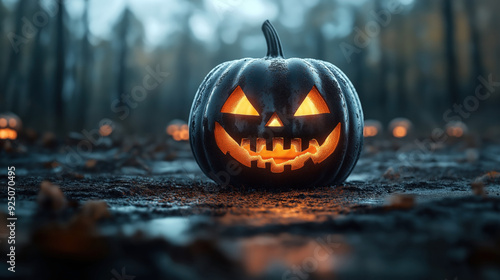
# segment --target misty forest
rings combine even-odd
[[[482,108],[471,116],[460,115],[458,111],[442,116],[456,104],[460,105],[485,81],[495,81],[499,76],[500,37],[497,33],[500,20],[493,12],[500,7],[498,0],[451,0],[349,1],[256,1],[257,9],[245,9],[243,1],[206,0],[170,1],[163,3],[112,1],[109,5],[90,0],[53,1],[2,0],[0,6],[0,112],[10,111],[20,116],[25,127],[49,131],[59,134],[97,127],[103,118],[114,120],[130,134],[163,134],[167,123],[173,119],[187,120],[192,99],[205,75],[220,62],[248,57],[263,57],[266,53],[266,44],[260,28],[264,18],[271,20],[280,34],[286,57],[309,57],[328,61],[338,66],[350,77],[364,105],[365,117],[386,123],[397,116],[411,119],[422,132],[426,133],[435,127],[443,126],[448,118],[458,118],[471,125],[473,130],[484,131],[489,129],[490,123],[479,120],[494,118],[500,99],[493,96],[486,102],[467,105]],[[143,83],[146,76],[156,72],[155,80],[145,89]]]

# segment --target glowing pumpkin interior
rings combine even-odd
[[[13,140],[17,139],[18,135],[17,129],[19,128],[18,125],[19,125],[18,121],[14,118],[9,116],[4,117],[3,115],[1,118],[0,116],[0,140],[5,140],[10,139],[8,140]]]
[[[402,118],[398,118],[393,120],[389,123],[389,130],[394,137],[397,138],[403,138],[407,137],[411,130],[412,125],[410,121],[406,119]]]
[[[375,126],[365,126],[363,130],[363,133],[364,137],[376,137],[374,136],[378,135],[378,128]]]
[[[110,135],[113,131],[113,130],[112,126],[108,124],[106,124],[102,125],[99,129],[99,132],[101,136],[106,137]]]
[[[0,129],[0,140],[4,140],[8,139],[13,140],[17,139],[17,133],[15,130],[8,128],[4,128]]]
[[[220,123],[215,122],[215,128],[214,132],[216,142],[219,148],[225,155],[229,154],[236,160],[247,167],[268,168],[274,173],[283,173],[286,167],[293,171],[302,168],[310,158],[315,164],[319,164],[329,157],[335,150],[340,139],[341,127],[340,123],[331,131],[322,145],[319,145],[317,140],[313,139],[309,141],[308,149],[302,150],[302,139],[298,138],[292,139],[290,149],[284,149],[284,137],[273,137],[270,149],[266,145],[267,139],[251,137],[242,139],[240,144],[234,140]],[[261,116],[248,99],[239,85],[231,94],[222,107],[221,113],[231,114],[239,116]],[[312,116],[322,114],[330,113],[328,106],[316,87],[313,87],[296,111],[293,117]],[[275,111],[266,123],[266,127],[282,127],[285,126]],[[251,149],[251,141],[255,141],[255,151]]]
[[[397,138],[402,138],[406,136],[407,134],[407,128],[403,126],[396,126],[393,130],[393,136]]]
[[[320,114],[331,113],[325,101],[318,91],[316,87],[314,86],[299,107],[294,115],[295,117],[302,116],[316,115]]]
[[[451,126],[447,128],[446,131],[449,136],[459,138],[463,136],[464,134],[464,129],[462,127],[456,126]]]
[[[168,135],[172,136],[172,138],[176,141],[185,141],[189,140],[189,129],[187,124],[170,124],[169,126],[168,124],[166,131]]]
[[[259,114],[255,108],[252,105],[239,85],[233,92],[223,106],[221,110],[222,113],[227,113],[231,114],[240,115],[259,116]]]
[[[278,113],[274,113],[271,117],[269,121],[267,122],[266,127],[282,127],[284,126],[283,123],[277,114]]]

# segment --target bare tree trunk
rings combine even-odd
[[[388,85],[388,77],[389,73],[388,68],[389,67],[388,62],[387,52],[384,47],[384,41],[386,37],[383,26],[382,28],[381,26],[379,35],[377,39],[375,40],[379,49],[380,53],[380,58],[378,75],[378,85],[379,99],[380,105],[379,107],[381,115],[381,119],[385,122],[387,122],[391,116],[388,115],[388,102],[389,104],[388,96],[389,92]],[[374,5],[375,11],[379,11],[383,10],[380,0],[377,0]]]
[[[5,34],[4,27],[5,27],[4,23],[6,21],[2,19],[4,19],[10,16],[9,14],[3,5],[1,1],[0,3],[0,17],[2,20],[0,20],[0,34]],[[7,52],[7,47],[4,51],[4,45],[2,41],[0,41],[0,76],[1,78],[4,73],[4,66],[6,65],[4,61],[3,62],[4,57],[6,58],[8,57],[3,55]],[[0,92],[0,103],[1,103],[5,102],[4,97],[4,92]]]
[[[128,55],[127,33],[128,33],[130,22],[130,12],[128,6],[124,12],[119,31],[119,40],[118,63],[118,67],[117,90],[115,98],[120,99],[120,96],[125,93],[126,81],[127,68],[126,62]]]
[[[480,33],[477,21],[476,7],[477,3],[472,0],[466,0],[466,5],[468,18],[470,29],[471,35],[471,54],[472,66],[471,89],[473,89],[476,85],[478,77],[484,74],[484,70],[481,49],[480,37]]]
[[[397,91],[395,104],[398,109],[398,112],[406,112],[411,114],[412,112],[408,112],[406,107],[407,107],[408,94],[407,85],[406,75],[407,67],[406,67],[408,63],[407,58],[402,51],[405,47],[405,43],[403,38],[395,39],[396,50],[398,50],[396,61],[396,67]],[[397,25],[396,29],[399,34],[405,34],[411,28],[408,28],[409,23],[405,20],[401,21],[397,20],[399,21],[393,24]]]
[[[82,40],[82,44],[81,59],[82,65],[80,81],[80,90],[78,98],[79,102],[76,123],[76,127],[80,129],[84,128],[86,124],[87,115],[89,100],[91,96],[90,91],[89,78],[89,74],[92,68],[93,64],[93,59],[90,48],[89,37],[90,33],[89,26],[88,14],[89,6],[89,1],[85,0],[85,10],[83,16],[83,23],[85,30],[84,36]]]
[[[448,95],[452,103],[458,103],[460,98],[459,86],[458,85],[456,69],[457,69],[457,64],[455,43],[455,29],[453,7],[454,0],[444,0],[443,5],[443,17],[445,32],[444,42],[445,46],[445,53],[447,61],[447,85]]]
[[[182,76],[187,78],[181,79],[178,89],[178,93],[180,94],[178,99],[180,103],[178,107],[176,117],[182,119],[187,120],[186,112],[188,107],[189,107],[190,101],[188,96],[190,96],[188,92],[190,87],[189,88],[190,78],[189,80],[190,74],[190,69],[189,64],[185,62],[185,58],[189,56],[189,48],[190,44],[188,34],[182,36],[183,37],[181,46],[178,58],[177,57],[176,69]]]
[[[181,38],[180,47],[178,55],[175,66],[176,72],[179,77],[187,77],[185,78],[179,79],[176,89],[179,97],[175,99],[178,107],[174,110],[176,118],[187,120],[188,118],[188,114],[191,102],[189,92],[191,79],[188,77],[191,77],[191,70],[188,63],[186,63],[186,59],[189,58],[189,54],[192,50],[192,42],[190,38],[191,34],[189,33],[184,33]],[[188,19],[191,18],[189,14],[182,23],[183,30],[189,30],[189,26]]]
[[[45,54],[46,50],[41,43],[41,36],[44,29],[40,29],[35,36],[32,57],[29,73],[28,97],[29,95],[28,105],[26,108],[26,114],[41,116],[45,113],[44,106],[46,106],[45,99],[46,89],[44,83],[44,77],[45,75],[44,70]],[[44,127],[46,124],[46,118],[34,118],[36,119],[31,119],[33,127]],[[40,4],[41,0],[37,0],[37,7],[41,8]]]
[[[0,90],[5,97],[5,100],[1,100],[0,104],[0,108],[2,111],[9,110],[13,110],[17,107],[16,88],[16,84],[18,79],[19,73],[19,67],[20,53],[24,44],[20,45],[17,45],[17,47],[12,46],[8,59],[5,75],[0,86]],[[29,5],[29,0],[20,0],[16,8],[15,19],[15,28],[14,32],[15,36],[19,36],[23,37],[23,23],[22,19],[26,10]],[[21,39],[17,38],[13,40],[19,40]],[[9,34],[9,36],[13,34]]]
[[[54,87],[54,111],[56,128],[56,132],[60,133],[64,131],[66,122],[64,116],[64,104],[63,100],[64,90],[65,64],[65,43],[64,10],[64,0],[58,0],[58,12],[56,18],[56,46],[55,50],[56,60],[55,74]]]

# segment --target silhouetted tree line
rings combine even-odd
[[[0,112],[11,111],[19,115],[27,127],[61,133],[95,127],[100,119],[109,118],[118,122],[131,132],[163,133],[167,123],[174,118],[187,119],[191,101],[200,82],[211,69],[221,62],[251,56],[264,56],[266,45],[260,30],[261,22],[255,22],[239,30],[234,43],[227,43],[221,36],[233,23],[224,16],[214,21],[215,37],[211,43],[200,41],[191,31],[190,18],[196,13],[203,13],[216,18],[202,1],[182,1],[186,12],[165,20],[165,24],[178,25],[177,32],[163,39],[163,43],[153,47],[146,45],[144,26],[133,10],[126,7],[117,21],[109,38],[95,38],[89,28],[89,0],[82,0],[85,9],[80,18],[70,18],[65,10],[69,0],[54,0],[49,9],[40,1],[20,0],[10,9],[0,0]],[[496,15],[500,8],[500,2],[493,0],[418,0],[406,5],[393,5],[395,1],[373,0],[358,5],[343,1],[320,1],[305,11],[304,22],[299,28],[288,28],[282,21],[288,1],[277,0],[278,16],[273,22],[279,32],[287,57],[310,57],[330,61],[345,71],[352,80],[362,100],[366,117],[378,119],[386,123],[392,118],[400,116],[409,118],[422,128],[443,124],[443,113],[474,93],[480,83],[479,76],[500,80],[497,61],[500,54],[500,37],[497,30],[500,20]],[[490,124],[479,119],[491,119],[493,124],[500,99],[497,94],[492,94],[466,122],[473,122],[479,129]],[[249,37],[260,41],[260,46],[249,50],[244,45]],[[160,69],[164,76],[144,83],[145,77]]]

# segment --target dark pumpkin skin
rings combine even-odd
[[[189,120],[190,134],[190,142],[195,159],[205,174],[220,184],[229,184],[234,186],[263,187],[274,188],[324,186],[342,183],[352,171],[359,157],[363,141],[363,113],[358,96],[352,84],[342,71],[330,63],[314,59],[284,58],[279,38],[273,26],[267,20],[262,27],[268,46],[268,55],[262,59],[247,58],[223,63],[214,68],[200,85],[192,106]],[[284,137],[284,149],[290,148],[290,138],[302,138],[303,148],[312,139],[316,139],[321,146],[329,134],[340,122],[341,126],[340,140],[334,152],[322,162],[315,164],[309,159],[302,168],[295,170],[286,167],[283,173],[272,173],[268,168],[257,168],[253,162],[252,167],[248,167],[233,159],[230,154],[224,155],[217,145],[214,136],[215,122],[219,123],[236,142],[240,143],[242,138],[265,138],[270,148],[273,137]],[[244,116],[221,113],[221,108],[237,86],[241,87],[250,102],[261,116]],[[318,115],[295,117],[293,115],[314,85],[328,105],[330,113]],[[275,111],[284,123],[284,127],[269,127],[265,126]]]

